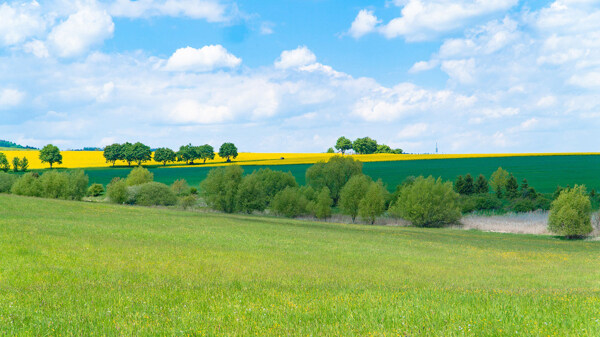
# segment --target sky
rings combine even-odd
[[[224,142],[234,142],[241,152],[325,152],[341,135],[353,139],[367,136],[410,153],[433,153],[437,142],[440,153],[579,152],[600,151],[600,1],[582,0],[535,1],[501,0],[147,0],[0,1],[0,138],[35,147],[53,143],[63,149],[104,146],[117,142],[143,142],[153,147],[210,144],[217,147]]]

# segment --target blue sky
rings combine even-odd
[[[353,139],[366,136],[413,153],[434,152],[436,141],[442,153],[597,151],[600,110],[600,2],[588,0],[526,1],[412,0],[361,1],[357,0],[153,0],[11,1],[0,3],[0,138],[36,146],[53,143],[64,149],[106,145],[115,142],[142,141],[154,147],[209,143],[216,146],[233,140],[243,152],[322,152],[343,135]]]

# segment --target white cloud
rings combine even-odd
[[[392,20],[380,28],[381,33],[388,38],[393,38],[401,36],[410,41],[416,41],[427,40],[440,34],[460,28],[466,24],[472,19],[482,17],[490,14],[507,10],[516,5],[519,1],[515,0],[478,1],[468,0],[436,0],[432,1],[414,0],[408,0],[407,2],[398,0],[395,4],[402,7],[401,16]]]
[[[2,89],[0,92],[0,110],[5,109],[11,108],[21,104],[25,97],[25,93],[15,89]]]
[[[362,9],[358,14],[351,26],[348,33],[355,38],[359,38],[365,35],[374,31],[377,25],[381,22],[373,13],[373,11]]]
[[[554,106],[557,102],[557,98],[555,96],[549,95],[547,96],[542,97],[537,101],[536,105],[537,107],[546,108]]]
[[[210,22],[223,22],[229,20],[227,16],[227,7],[218,1],[202,0],[140,0],[136,1],[126,0],[116,0],[110,7],[110,14],[117,17],[126,17],[133,18],[159,16],[167,16],[178,17],[183,16],[198,19],[204,19]]]
[[[178,124],[209,124],[220,123],[232,119],[233,115],[227,106],[214,106],[203,104],[191,99],[186,99],[178,102],[173,108],[168,116],[168,122]]]
[[[419,123],[415,124],[409,125],[403,128],[398,134],[398,138],[401,139],[408,139],[419,138],[421,137],[427,132],[429,128],[428,124],[424,123]]]
[[[105,11],[97,8],[89,7],[83,7],[73,14],[69,16],[66,20],[54,27],[49,34],[47,43],[52,51],[61,57],[71,57],[80,55],[89,50],[90,47],[100,44],[106,39],[112,37],[114,29],[114,24],[110,15]]]
[[[275,67],[280,69],[297,68],[315,63],[316,61],[316,55],[305,46],[300,46],[293,50],[287,50],[282,52],[279,59],[275,63]]]
[[[450,78],[464,84],[473,83],[475,80],[475,60],[472,58],[468,59],[454,60],[443,61],[441,65],[441,69],[448,74]]]
[[[24,42],[28,38],[43,33],[46,28],[46,20],[41,16],[39,8],[41,6],[35,1],[27,3],[12,3],[14,4],[4,3],[0,4],[0,45],[10,46]]]
[[[182,48],[175,51],[172,56],[168,59],[164,69],[171,71],[188,71],[205,72],[220,68],[236,68],[241,64],[242,60],[230,53],[221,45],[209,45],[198,49],[190,47]]]
[[[39,58],[46,58],[50,56],[49,52],[44,42],[39,40],[33,40],[29,42],[28,42],[23,45],[23,50],[26,52],[30,53]]]
[[[436,60],[432,60],[430,61],[420,61],[415,63],[409,70],[410,73],[417,73],[423,71],[429,70],[435,68],[440,63]]]

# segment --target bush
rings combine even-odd
[[[365,195],[360,202],[359,207],[359,214],[362,219],[368,223],[373,224],[378,216],[385,212],[385,197],[387,193],[383,186],[381,182],[371,182]]]
[[[125,179],[117,178],[113,178],[111,182],[107,186],[106,192],[109,199],[112,203],[122,204],[126,202],[128,198],[128,194],[127,185]]]
[[[324,187],[329,188],[334,204],[337,204],[341,190],[345,184],[349,181],[352,176],[362,174],[362,163],[350,157],[337,156],[333,156],[326,162],[319,162],[307,169],[306,176],[307,184],[319,192]]]
[[[11,189],[13,185],[16,181],[17,180],[17,176],[10,174],[2,172],[0,172],[0,193],[10,193]]]
[[[314,207],[314,214],[317,218],[322,219],[327,218],[331,216],[331,208],[333,201],[330,196],[330,192],[328,188],[324,187],[318,195]]]
[[[134,191],[132,200],[136,205],[147,206],[159,206],[157,205],[168,206],[175,205],[177,202],[177,197],[169,186],[156,182],[150,182],[143,184],[134,186],[134,188],[130,191]]]
[[[69,186],[69,180],[66,174],[55,171],[48,171],[41,175],[39,179],[41,190],[41,197],[47,198],[62,199],[67,199]]]
[[[96,183],[94,184],[93,184],[88,188],[87,195],[92,197],[96,197],[102,195],[104,192],[105,191],[103,185],[101,184]]]
[[[511,206],[511,210],[517,213],[522,213],[529,212],[533,211],[537,209],[535,203],[530,199],[521,198],[514,201]]]
[[[0,171],[7,172],[10,170],[10,164],[5,154],[0,152]]]
[[[288,187],[282,191],[276,194],[271,204],[272,210],[277,214],[292,218],[302,215],[307,213],[307,209],[308,201],[300,189]]]
[[[398,199],[390,210],[392,214],[399,216],[413,223],[413,225],[420,227],[438,227],[453,223],[459,220],[461,216],[458,200],[459,196],[453,189],[451,182],[442,182],[441,178],[435,179],[431,176],[427,178],[420,176],[410,185],[403,189]]]
[[[171,186],[171,188],[176,195],[179,196],[185,196],[191,194],[190,188],[186,180],[184,179],[177,179]]]
[[[486,194],[478,194],[480,195],[465,196],[461,196],[460,201],[460,205],[462,213],[469,213],[474,211],[487,210],[497,210],[502,208],[502,201],[494,195]]]
[[[68,195],[68,199],[75,200],[81,200],[85,196],[89,182],[89,177],[85,174],[83,170],[78,170],[70,172],[69,176]]]
[[[242,180],[243,170],[239,165],[233,165],[225,168],[218,168],[210,170],[205,180],[200,185],[203,197],[208,205],[215,210],[231,213],[235,211],[236,207],[236,198],[238,187]]]
[[[19,195],[41,197],[41,186],[39,176],[36,172],[31,172],[25,174],[20,178],[13,184],[11,189],[11,193]]]
[[[132,186],[144,184],[153,181],[153,173],[149,172],[145,167],[139,166],[132,169],[132,170],[129,174],[126,179],[127,186]]]
[[[259,178],[255,173],[244,177],[239,185],[236,196],[236,210],[250,214],[254,211],[264,211],[268,203],[268,198],[265,191],[265,186],[262,185]]]
[[[591,219],[591,205],[589,197],[586,192],[585,186],[581,186],[575,185],[573,189],[563,190],[560,194],[557,199],[552,202],[548,223],[548,229],[552,232],[568,238],[576,238],[585,236],[592,232]]]
[[[180,206],[185,210],[194,206],[195,205],[196,205],[197,200],[195,195],[187,195],[180,198],[179,203]]]
[[[359,206],[361,201],[367,192],[372,181],[370,177],[360,174],[362,175],[355,175],[345,184],[340,193],[339,205],[343,213],[351,216],[353,223],[355,219],[359,212]]]

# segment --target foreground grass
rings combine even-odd
[[[409,335],[453,336],[476,335],[529,335],[600,336],[600,241],[566,241],[547,236],[514,235],[443,229],[394,228],[315,223],[269,218],[234,216],[39,199],[0,195],[0,334],[19,335]]]

